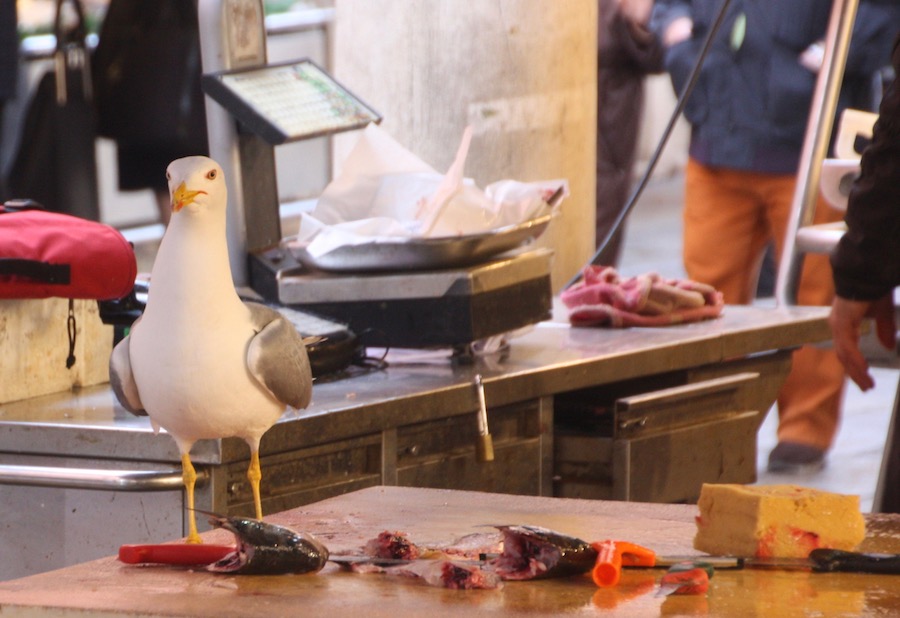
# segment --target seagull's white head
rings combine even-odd
[[[178,159],[171,162],[168,167],[166,173],[173,213],[177,213],[186,207],[189,211],[199,211],[210,206],[224,208],[227,201],[227,192],[225,180],[222,168],[216,161],[204,156],[191,156]]]

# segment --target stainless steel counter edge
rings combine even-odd
[[[714,363],[728,359],[829,340],[826,307],[763,308],[759,307],[726,307],[721,319],[657,328],[600,329],[571,327],[562,321],[544,321],[527,334],[512,340],[507,354],[480,358],[472,365],[442,364],[393,364],[386,370],[314,386],[312,406],[302,411],[289,410],[262,440],[262,454],[273,454],[286,444],[293,448],[379,432],[385,427],[420,422],[450,415],[474,413],[479,408],[474,375],[482,374],[488,409],[599,384]],[[116,403],[107,384],[73,393],[63,393],[0,405],[0,453],[31,454],[65,454],[69,456],[179,462],[179,456],[173,440],[163,432],[155,437],[147,419],[133,417]],[[198,441],[191,455],[194,462],[216,464],[247,459],[247,448],[240,439]]]

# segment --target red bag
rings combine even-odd
[[[0,299],[35,299],[52,297],[105,300],[122,298],[132,292],[137,272],[136,258],[132,247],[119,231],[108,225],[64,214],[45,211],[34,202],[25,201],[0,204]]]

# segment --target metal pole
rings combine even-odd
[[[230,263],[235,284],[239,286],[248,285],[248,253],[280,241],[279,207],[275,182],[274,150],[255,135],[240,131],[234,118],[221,106],[207,97],[206,108],[210,156],[221,164],[225,173],[229,196],[227,231]],[[198,16],[203,72],[207,73],[253,66],[265,65],[267,61],[265,21],[262,0],[198,0]]]
[[[69,489],[80,489],[139,492],[156,491],[180,491],[183,487],[182,470],[158,470],[154,471],[136,470],[70,468],[49,466],[0,465],[0,484],[34,487],[47,487]],[[201,468],[198,472],[198,487],[204,487],[208,484],[210,477],[209,471]]]
[[[802,252],[797,248],[797,235],[800,228],[810,225],[814,219],[820,179],[822,162],[826,156],[837,106],[837,101],[843,77],[849,45],[859,0],[834,0],[826,37],[823,64],[819,73],[812,101],[805,139],[798,170],[797,182],[778,272],[776,287],[776,301],[781,306],[797,304],[797,293],[803,260]]]

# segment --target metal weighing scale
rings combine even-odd
[[[267,272],[277,272],[265,284],[265,296],[291,306],[297,306],[344,323],[357,334],[364,345],[380,347],[452,347],[462,349],[473,342],[524,327],[549,318],[552,305],[550,278],[550,251],[540,249],[494,258],[466,267],[408,272],[329,273],[311,270],[299,264],[286,250],[280,248],[257,256],[256,264],[281,268],[276,271],[260,268],[254,280],[259,283],[266,278]]]
[[[550,252],[546,250],[521,251],[454,261],[385,272],[375,257],[354,269],[320,270],[301,263],[283,246],[274,165],[275,145],[361,128],[372,122],[379,122],[381,116],[308,59],[269,65],[266,58],[262,0],[200,0],[198,5],[203,56],[203,88],[208,96],[207,117],[211,156],[224,166],[231,199],[228,224],[230,258],[236,286],[249,286],[268,301],[312,312],[345,324],[360,337],[362,344],[389,347],[459,347],[548,319],[551,313]],[[468,251],[463,239],[446,239],[453,247]],[[525,237],[543,231],[525,230]]]

